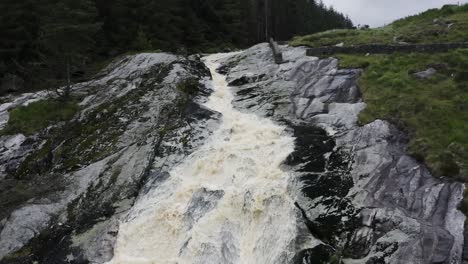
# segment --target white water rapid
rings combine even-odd
[[[221,113],[223,117],[219,128],[206,143],[170,172],[170,177],[137,201],[133,208],[128,221],[121,223],[112,264],[132,264],[136,263],[173,264],[197,263],[202,264],[281,264],[288,263],[294,255],[296,232],[296,217],[294,202],[288,192],[289,174],[280,169],[280,165],[294,149],[294,139],[280,126],[267,119],[261,118],[253,114],[246,114],[235,110],[231,103],[234,98],[227,84],[225,77],[215,71],[226,54],[206,56],[205,63],[210,68],[213,78],[214,91],[205,105],[210,108]]]

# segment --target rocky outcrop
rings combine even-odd
[[[356,82],[361,70],[339,69],[337,59],[320,59],[305,56],[306,49],[282,46],[284,59],[288,62],[276,66],[267,44],[259,44],[229,59],[220,69],[228,74],[228,80],[234,88],[237,95],[234,104],[238,109],[269,117],[290,126],[296,138],[296,150],[286,162],[296,174],[296,181],[291,183],[294,188],[298,207],[310,232],[328,246],[302,251],[296,257],[296,263],[312,263],[319,258],[350,263],[460,263],[464,244],[463,233],[465,216],[457,210],[464,188],[462,184],[443,179],[435,179],[425,166],[406,154],[407,137],[388,122],[380,120],[362,126],[358,126],[358,114],[367,106],[362,102]]]
[[[135,214],[146,208],[133,207],[136,200],[142,201],[149,193],[168,180],[170,170],[201,146],[218,125],[220,115],[200,105],[211,92],[209,71],[195,55],[189,58],[160,53],[128,56],[116,60],[92,81],[75,85],[72,93],[80,102],[80,111],[71,121],[55,124],[34,135],[4,135],[0,137],[0,263],[104,263],[111,259],[121,220],[132,216],[128,214],[130,207]],[[229,57],[218,70],[227,74],[227,80],[236,92],[233,104],[238,110],[270,118],[287,127],[296,140],[294,152],[287,158],[283,167],[294,175],[288,188],[295,200],[296,213],[303,221],[297,224],[299,237],[289,244],[295,263],[416,263],[460,263],[464,244],[463,233],[465,216],[456,209],[464,191],[463,184],[434,178],[425,166],[406,154],[407,136],[389,123],[380,119],[362,126],[358,125],[358,114],[366,107],[356,82],[361,73],[359,69],[339,69],[337,60],[308,57],[304,48],[281,47],[285,64],[275,64],[268,44],[261,44]],[[198,190],[188,204],[186,219],[190,226],[215,207],[224,192],[207,188]],[[0,129],[8,120],[8,109],[48,97],[47,92],[3,99],[0,108]],[[228,251],[226,261],[236,255]]]
[[[92,81],[75,85],[72,94],[81,100],[81,111],[69,122],[56,124],[35,135],[13,135],[0,137],[0,189],[2,193],[0,201],[0,263],[104,263],[112,257],[115,238],[118,230],[119,220],[132,205],[137,196],[165,177],[168,170],[199,146],[217,125],[218,115],[200,105],[212,91],[209,85],[210,72],[197,58],[188,58],[161,53],[126,56],[112,63]],[[47,94],[27,94],[0,106],[1,126],[8,121],[8,109],[44,98]]]
[[[422,80],[428,79],[435,75],[437,72],[437,70],[433,68],[430,68],[424,71],[418,72],[417,72],[413,74],[414,77],[419,79]]]

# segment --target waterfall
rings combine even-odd
[[[231,103],[234,98],[224,76],[215,71],[226,54],[218,54],[203,58],[212,75],[214,91],[205,106],[222,113],[222,120],[219,128],[206,143],[171,171],[169,178],[137,200],[127,220],[121,224],[115,248],[115,255],[110,264],[149,263],[163,264],[167,263],[234,264],[261,264],[288,263],[295,254],[296,222],[296,213],[293,200],[288,191],[289,174],[280,168],[281,164],[294,149],[294,139],[280,126],[267,119],[235,110]]]

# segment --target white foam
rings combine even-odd
[[[113,260],[109,263],[117,264],[148,263],[176,263],[180,264],[189,263],[218,264],[222,263],[261,264],[288,263],[294,254],[294,240],[296,236],[296,215],[293,202],[288,191],[289,174],[280,169],[280,165],[294,149],[294,139],[285,132],[285,128],[277,125],[271,121],[252,114],[241,113],[233,108],[231,102],[234,98],[224,76],[214,70],[220,65],[216,62],[223,59],[227,55],[220,54],[208,56],[205,60],[212,73],[214,91],[205,105],[223,115],[221,126],[204,146],[191,155],[180,165],[171,171],[171,177],[136,202],[126,222],[121,223]],[[193,196],[201,190],[222,192],[222,196],[216,204],[197,221],[189,221],[187,215]]]

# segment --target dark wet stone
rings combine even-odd
[[[296,150],[287,158],[286,164],[293,166],[300,165],[300,172],[325,172],[326,160],[323,155],[330,151],[334,148],[335,144],[333,140],[327,136],[324,130],[316,127],[304,125],[290,125],[294,132],[294,136],[296,139]]]
[[[316,127],[303,125],[291,125],[296,139],[296,149],[287,159],[286,164],[293,166],[299,173],[301,191],[304,196],[311,200],[317,201],[309,206],[315,207],[320,205],[328,207],[328,211],[315,215],[313,219],[309,217],[307,213],[299,202],[295,204],[301,210],[307,226],[312,234],[323,241],[333,244],[337,243],[335,237],[349,229],[355,225],[355,210],[350,199],[345,198],[353,184],[353,181],[349,173],[349,166],[346,155],[338,150],[334,150],[335,146],[333,139],[328,136],[324,130]]]
[[[333,249],[328,246],[324,245],[320,245],[312,249],[307,249],[300,252],[295,256],[292,263],[297,264],[327,264],[331,263],[332,258],[335,253]],[[333,262],[333,264],[340,264],[339,260],[338,258],[338,262]]]
[[[256,82],[256,81],[260,80],[265,77],[265,74],[259,74],[261,75],[247,76],[242,76],[239,78],[232,80],[227,84],[230,86],[239,86],[244,85],[250,83]]]
[[[218,119],[220,118],[220,114],[209,109],[197,103],[193,102],[189,102],[186,107],[185,114],[189,120],[194,121],[214,119]]]
[[[221,74],[227,74],[231,68],[233,66],[229,65],[221,65],[223,66],[219,67],[216,71]]]
[[[185,214],[185,222],[187,222],[189,226],[189,230],[193,225],[195,223],[207,213],[216,207],[218,202],[224,195],[224,191],[220,190],[214,191],[210,191],[205,188],[203,188],[196,192],[195,192],[190,201],[187,210]]]
[[[237,95],[242,96],[248,95],[252,93],[257,89],[259,89],[259,87],[257,86],[253,86],[255,87],[251,87],[240,89],[242,90],[237,91]]]

